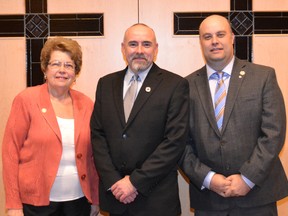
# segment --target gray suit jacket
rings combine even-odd
[[[127,123],[125,122],[123,104],[123,81],[127,69],[114,73],[108,75],[100,79],[97,88],[95,105],[91,120],[91,134],[95,162],[100,178],[99,190],[100,192],[100,206],[103,210],[118,214],[123,213],[126,209],[133,215],[174,216],[179,215],[181,211],[178,191],[177,174],[177,162],[183,153],[188,133],[188,119],[189,108],[188,104],[189,94],[189,88],[187,80],[177,75],[162,69],[154,64],[150,70],[138,94]],[[132,183],[137,189],[139,193],[135,201],[130,204],[123,204],[116,200],[113,195],[108,189],[116,182],[126,175],[130,175],[130,179]]]
[[[190,188],[190,195],[191,207],[196,209],[211,210],[220,210],[230,208],[235,205],[243,207],[249,207],[262,205],[273,202],[287,196],[288,192],[288,184],[287,179],[278,155],[284,144],[286,129],[286,120],[284,103],[282,95],[277,82],[274,69],[269,67],[258,65],[240,60],[236,58],[231,75],[224,116],[222,133],[218,130],[215,118],[214,113],[206,70],[205,66],[187,77],[190,87],[190,137],[184,154],[179,164],[191,181]],[[204,180],[210,170],[227,176],[240,173],[257,185],[245,196],[236,198],[224,198],[213,192],[207,189],[200,190]]]

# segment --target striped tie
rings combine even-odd
[[[131,79],[129,88],[128,88],[124,98],[124,107],[125,119],[127,123],[127,121],[133,106],[134,102],[136,98],[137,91],[138,85],[138,81],[139,77],[138,75],[134,75]]]
[[[229,76],[227,73],[223,72],[217,72],[211,75],[212,80],[213,79],[217,79],[217,83],[215,91],[214,101],[215,107],[215,115],[217,123],[217,125],[220,131],[222,130],[222,125],[223,121],[224,113],[226,98],[226,91],[223,78]]]

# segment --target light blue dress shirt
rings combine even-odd
[[[214,106],[214,96],[216,88],[217,82],[217,80],[213,79],[209,79],[212,74],[216,72],[216,71],[206,64],[206,67],[209,84],[211,94],[211,98]],[[224,80],[225,87],[226,89],[226,93],[228,93],[229,84],[233,66],[235,58],[234,56],[233,58],[229,63],[222,71],[230,75],[225,79]],[[214,171],[209,171],[209,172],[206,176],[203,182],[202,188],[201,189],[207,188],[210,189],[210,185],[212,177],[216,174]],[[241,174],[241,176],[247,185],[251,188],[252,188],[256,185],[254,183],[247,178]]]

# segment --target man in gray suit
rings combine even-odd
[[[227,19],[217,15],[213,15],[206,18],[201,24],[199,30],[200,43],[206,63],[204,67],[187,76],[190,87],[190,133],[189,140],[182,158],[179,163],[181,168],[190,180],[190,197],[191,207],[195,209],[195,216],[266,216],[277,215],[276,201],[288,195],[288,182],[278,155],[284,144],[286,129],[286,120],[284,103],[282,94],[277,83],[275,72],[273,68],[255,64],[240,60],[233,55],[234,35]],[[219,104],[223,104],[216,115],[213,108],[218,109]]]
[[[122,52],[128,65],[125,69],[108,75],[100,79],[97,86],[95,107],[91,119],[91,134],[95,163],[100,177],[99,188],[101,210],[109,212],[111,216],[117,215],[130,216],[176,216],[181,214],[177,177],[177,163],[183,153],[188,133],[189,93],[189,86],[187,80],[180,76],[160,68],[153,62],[158,52],[158,46],[154,31],[149,27],[143,24],[136,24],[126,30],[122,46]],[[127,92],[131,92],[132,83],[137,96],[129,116],[126,107]],[[134,88],[135,81],[138,81],[137,88]]]

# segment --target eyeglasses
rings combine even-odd
[[[54,62],[49,62],[48,64],[50,67],[50,69],[55,70],[59,70],[61,67],[63,63],[65,70],[66,69],[68,71],[74,71],[75,69],[75,68],[74,64],[70,62],[66,62],[62,63],[63,62],[57,61],[52,61]]]

